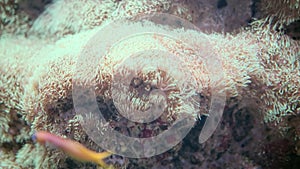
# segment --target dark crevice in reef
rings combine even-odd
[[[296,40],[300,40],[300,20],[298,20],[286,26],[285,31],[284,29],[285,34],[286,34],[292,38],[292,39]]]
[[[251,17],[257,18],[261,17],[259,15],[259,10],[258,12],[259,6],[259,5],[261,2],[261,0],[252,0],[251,10],[252,12],[251,11],[252,15]]]
[[[249,133],[253,127],[253,116],[252,118],[250,111],[249,113],[247,109],[242,109],[235,113],[233,118],[235,119],[235,124],[234,122],[235,127],[233,127],[233,137],[235,141],[239,142],[246,138],[249,134]]]
[[[29,16],[31,20],[35,20],[46,8],[46,6],[53,2],[51,1],[53,0],[21,0],[17,5],[17,11],[25,12]]]
[[[217,8],[220,9],[226,7],[228,5],[226,0],[218,0],[217,4]]]

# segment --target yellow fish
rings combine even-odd
[[[108,157],[113,154],[109,152],[101,152],[99,153],[91,150],[87,148],[78,142],[74,141],[70,139],[63,138],[54,134],[44,131],[40,131],[35,133],[32,137],[33,140],[41,144],[43,144],[48,143],[53,145],[57,148],[63,151],[71,157],[79,161],[88,162],[92,162],[97,164],[105,168],[106,169],[111,169],[115,168],[112,165],[108,166],[103,160],[103,159]]]

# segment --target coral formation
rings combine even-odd
[[[101,1],[95,0],[86,1],[82,0],[70,0],[66,1],[62,0],[63,1],[56,1],[47,8],[44,13],[40,15],[38,19],[35,21],[30,31],[31,34],[36,34],[42,37],[52,38],[55,37],[61,37],[65,35],[78,33],[84,30],[89,30],[104,24],[108,21],[135,16],[141,14],[146,14],[152,12],[165,12],[165,9],[167,9],[170,2],[167,0],[163,0],[149,1],[145,0],[141,1],[128,1],[106,0]]]
[[[252,15],[253,15],[251,10],[252,0],[244,0],[242,4],[239,0],[193,0],[195,1],[187,0],[176,0],[171,3],[170,10],[169,8],[168,13],[176,15],[188,20],[194,24],[202,30],[202,31],[211,33],[216,32],[234,32],[239,30],[239,28],[246,26]]]
[[[254,32],[256,33],[260,39],[259,42],[261,46],[261,63],[265,70],[257,79],[261,78],[262,85],[263,85],[261,98],[263,102],[267,105],[264,110],[265,114],[265,121],[272,121],[276,120],[278,122],[280,121],[282,116],[298,114],[300,110],[299,105],[300,94],[299,87],[300,83],[299,78],[300,73],[299,66],[299,53],[300,51],[299,42],[290,39],[287,35],[283,35],[283,33],[274,31],[272,24],[272,20],[267,19],[265,20],[259,21],[253,25],[253,29],[258,29]]]
[[[300,1],[298,0],[277,0],[273,1],[263,0],[260,3],[260,8],[263,17],[274,17],[276,21],[278,21],[279,24],[283,24],[287,25],[295,21],[300,19]]]
[[[143,159],[128,159],[114,157],[106,160],[120,168],[141,166],[159,168],[171,168],[182,166],[208,168],[226,167],[230,168],[243,167],[257,167],[274,168],[274,163],[283,168],[293,166],[285,162],[299,159],[300,141],[299,123],[300,107],[300,79],[300,43],[284,34],[284,30],[278,29],[278,24],[289,24],[299,19],[299,1],[278,0],[274,3],[262,0],[259,7],[262,14],[260,19],[252,22],[250,26],[233,34],[205,33],[200,31],[175,29],[171,31],[166,27],[151,24],[147,26],[139,24],[134,25],[135,30],[147,30],[171,33],[182,41],[172,41],[166,38],[151,37],[149,42],[142,43],[144,38],[121,43],[110,51],[101,64],[110,66],[102,67],[88,82],[95,80],[98,106],[110,120],[111,125],[116,125],[116,129],[124,134],[145,137],[154,136],[167,129],[182,109],[196,117],[202,117],[208,113],[209,101],[212,92],[209,71],[204,65],[204,58],[213,56],[218,59],[224,71],[224,86],[219,86],[226,94],[228,99],[224,113],[224,118],[210,141],[202,145],[195,141],[203,122],[197,125],[183,142],[164,154],[150,158],[149,163]],[[103,151],[83,129],[80,122],[80,116],[76,115],[72,99],[72,86],[76,61],[87,43],[103,26],[116,19],[136,17],[154,12],[167,12],[186,19],[199,26],[201,30],[229,31],[236,30],[250,19],[251,13],[250,6],[252,1],[248,1],[241,5],[232,0],[208,2],[204,0],[190,1],[163,0],[149,1],[130,0],[126,1],[108,0],[99,1],[71,0],[56,0],[32,23],[28,18],[34,19],[37,14],[21,13],[15,5],[26,6],[26,1],[20,2],[9,0],[0,2],[1,15],[0,66],[0,168],[92,168],[93,165],[80,163],[72,160],[59,151],[34,144],[30,139],[35,130],[46,130],[64,137],[71,138],[96,151]],[[185,75],[170,79],[175,73],[170,65],[165,64],[166,71],[158,70],[142,71],[146,64],[135,58],[135,61],[141,64],[133,65],[119,66],[120,59],[128,58],[126,50],[134,51],[148,46],[152,44],[173,54],[189,68],[191,76],[189,78],[194,79],[193,90],[188,93],[184,90],[185,84],[178,82],[189,80]],[[155,88],[164,89],[167,100],[167,114],[148,127],[120,119],[117,109],[134,109],[145,110],[150,100],[147,94]],[[126,106],[116,108],[114,103],[124,99],[109,92],[113,78],[117,75],[124,79],[135,68],[139,68],[138,77],[129,82],[131,96],[124,98],[129,102],[138,99],[134,108]],[[142,55],[148,63],[155,64],[154,60],[166,62],[154,54],[151,56]],[[231,16],[237,7],[243,14],[238,23],[231,25],[237,16]],[[187,103],[182,98],[192,95],[191,103]],[[125,93],[120,86],[113,86],[121,88],[118,94]],[[125,127],[119,126],[118,119]],[[217,14],[207,12],[217,10]],[[191,156],[190,161],[186,161],[187,156]],[[189,42],[188,46],[180,42]],[[180,84],[172,88],[173,83]],[[128,66],[133,68],[128,73]],[[231,157],[237,161],[230,161]],[[195,9],[201,9],[202,13]]]
[[[27,0],[1,0],[0,3],[0,36],[7,35],[7,34],[20,35],[26,35],[32,25],[32,21],[36,19],[40,13],[44,10],[44,6],[48,4],[50,0],[31,0],[33,1]]]

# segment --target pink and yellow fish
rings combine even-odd
[[[108,166],[103,160],[103,159],[108,157],[113,154],[109,152],[101,152],[99,153],[91,150],[87,148],[78,142],[74,141],[70,139],[63,138],[54,134],[44,131],[40,131],[35,133],[32,137],[33,140],[41,144],[43,144],[47,143],[53,145],[57,148],[63,151],[70,156],[75,159],[79,161],[88,162],[92,162],[97,164],[106,169],[113,169],[113,166]]]

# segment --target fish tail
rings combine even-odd
[[[97,155],[99,159],[103,159],[108,157],[112,155],[112,153],[107,151],[103,152],[97,153],[99,155]]]
[[[108,152],[100,152],[102,153],[97,153],[97,157],[96,157],[98,161],[98,165],[104,168],[105,169],[113,169],[115,168],[111,165],[106,164],[103,160],[103,159],[108,157],[112,155],[112,153]]]

